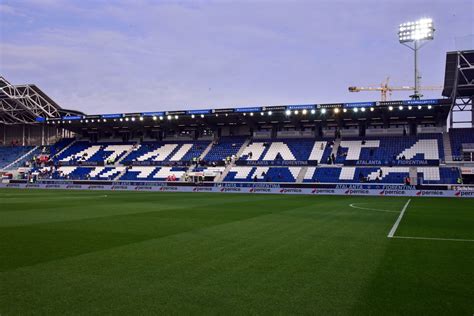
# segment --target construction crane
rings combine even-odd
[[[391,95],[393,91],[405,91],[414,90],[414,87],[410,86],[399,86],[397,87],[389,86],[389,81],[390,77],[387,77],[386,80],[379,85],[372,85],[364,87],[351,86],[348,88],[349,92],[373,91],[381,93],[381,101],[387,101]],[[444,88],[440,86],[425,86],[423,87],[419,87],[419,90],[432,91],[441,90]]]

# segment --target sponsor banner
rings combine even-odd
[[[362,185],[339,185],[334,188],[302,188],[280,187],[276,184],[260,185],[224,185],[220,184],[211,187],[207,186],[189,186],[167,185],[156,186],[154,185],[89,185],[67,184],[45,184],[39,183],[35,184],[21,183],[1,183],[0,188],[18,188],[63,189],[104,190],[154,191],[155,192],[205,192],[228,193],[274,194],[296,194],[319,195],[343,195],[366,196],[394,196],[417,197],[446,197],[469,198],[474,198],[474,190],[470,191],[466,190],[421,190],[417,189],[413,186],[380,186],[376,188]]]
[[[244,160],[242,161],[238,160],[234,163],[239,166],[317,166],[318,162],[316,160],[300,161],[279,160],[265,161],[254,161]]]
[[[439,160],[346,160],[343,165],[350,166],[389,166],[387,165],[394,166],[439,166]]]

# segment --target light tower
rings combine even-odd
[[[400,24],[398,34],[400,43],[414,51],[414,93],[411,97],[414,99],[420,99],[422,96],[419,91],[421,77],[418,70],[418,50],[424,46],[428,40],[434,40],[434,30],[433,22],[431,18],[423,18],[419,20],[414,22],[408,22]]]

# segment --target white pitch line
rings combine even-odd
[[[440,238],[422,237],[418,237],[400,236],[394,236],[391,238],[408,239],[427,240],[447,241],[451,241],[470,242],[474,242],[474,240],[468,239],[464,239],[446,238]]]
[[[399,211],[396,211],[381,209],[367,208],[354,205],[357,203],[353,203],[349,205],[350,207],[358,209],[374,211],[382,212],[399,213]],[[360,202],[359,204],[361,204]]]
[[[407,208],[411,200],[410,198],[404,206],[399,216],[387,236],[389,238],[393,238],[396,231],[400,223]]]

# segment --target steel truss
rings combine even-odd
[[[0,124],[31,124],[36,123],[36,118],[40,117],[47,118],[59,118],[62,116],[67,116],[72,111],[64,110],[34,85],[11,85],[4,77],[0,76]]]
[[[472,58],[467,57],[468,52],[458,51],[456,65],[457,70],[454,79],[454,83],[452,93],[452,104],[450,114],[450,126],[454,128],[456,124],[469,124],[472,128],[474,121],[474,113],[473,109],[474,99],[474,81],[474,61],[471,61]],[[465,112],[467,114],[461,121],[454,117],[454,113]],[[472,50],[470,53],[472,57]]]

